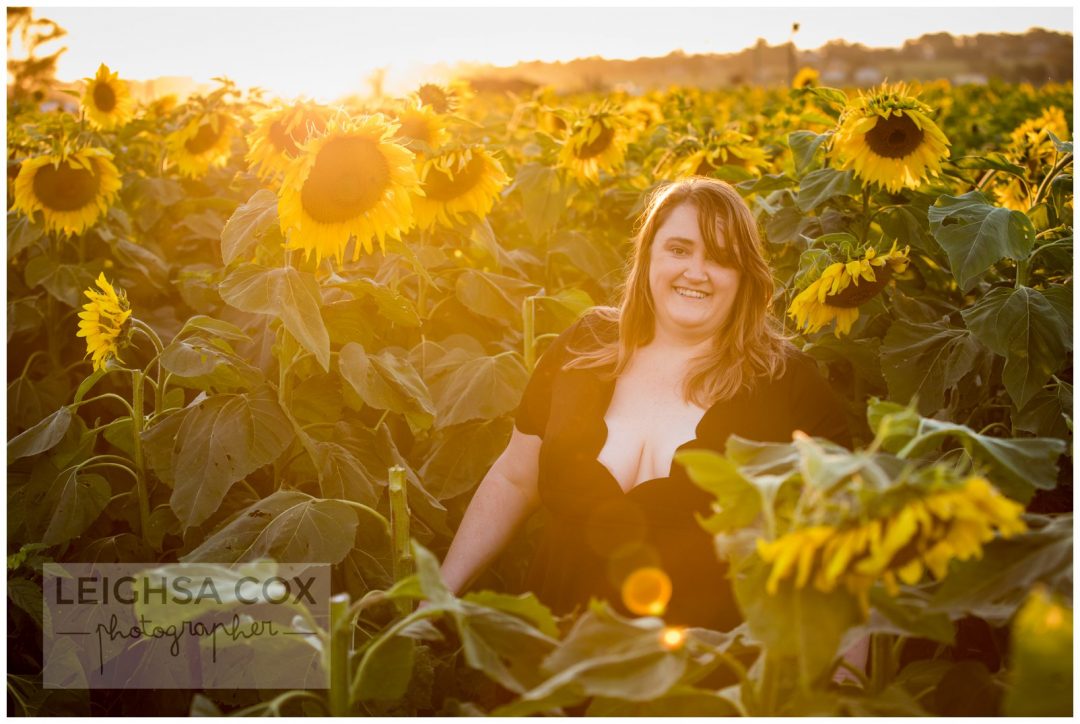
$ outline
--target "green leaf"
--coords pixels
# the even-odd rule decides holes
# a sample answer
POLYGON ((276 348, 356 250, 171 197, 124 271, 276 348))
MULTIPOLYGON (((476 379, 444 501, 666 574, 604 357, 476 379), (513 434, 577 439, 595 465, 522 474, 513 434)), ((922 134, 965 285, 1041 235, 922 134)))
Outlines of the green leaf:
POLYGON ((797 199, 797 205, 801 211, 808 212, 816 208, 826 201, 837 196, 846 196, 856 194, 861 190, 861 186, 852 171, 838 171, 832 168, 823 168, 809 173, 802 179, 797 199))
POLYGON ((49 252, 32 258, 26 263, 24 277, 26 283, 31 289, 40 286, 56 299, 73 308, 80 307, 86 301, 82 292, 93 285, 97 275, 86 265, 62 263, 49 252))
POLYGON ((253 389, 265 381, 260 371, 241 358, 229 351, 224 343, 208 341, 198 337, 174 340, 164 350, 160 360, 162 367, 186 386, 204 390, 217 389, 253 389))
POLYGON ((359 664, 352 688, 352 696, 356 699, 367 701, 372 700, 398 700, 406 694, 412 674, 416 644, 414 640, 403 636, 392 635, 379 637, 365 651, 359 664))
POLYGON ((823 143, 827 142, 832 134, 828 133, 820 134, 808 131, 796 131, 788 135, 788 143, 794 159, 796 175, 802 178, 813 164, 815 155, 823 143))
POLYGON ((1035 241, 1035 230, 1027 216, 1020 212, 990 205, 986 196, 976 190, 958 197, 941 196, 927 212, 933 236, 948 255, 952 272, 963 291, 968 291, 980 275, 1002 259, 1024 260, 1030 255, 1035 241))
POLYGON ((752 194, 767 194, 773 191, 789 188, 797 185, 797 181, 786 175, 782 174, 767 174, 760 177, 756 177, 736 184, 737 189, 745 196, 752 194))
POLYGON ((1033 396, 1025 407, 1013 413, 1013 423, 1016 428, 1044 437, 1054 437, 1067 441, 1070 437, 1068 420, 1072 418, 1073 386, 1063 382, 1033 396))
POLYGON ((414 305, 409 299, 388 286, 368 278, 364 277, 357 279, 334 281, 332 277, 328 285, 348 290, 362 298, 371 299, 378 306, 379 315, 397 325, 412 328, 420 327, 421 323, 414 305))
POLYGON ((50 546, 65 542, 79 536, 94 522, 109 503, 111 492, 108 482, 100 475, 88 473, 80 473, 77 469, 69 468, 54 481, 47 494, 48 508, 51 512, 48 525, 42 540, 45 545, 50 546))
POLYGON ((1004 154, 991 152, 984 156, 964 156, 953 159, 954 163, 960 168, 967 170, 998 170, 1022 178, 1027 178, 1027 169, 1012 163, 1004 154))
POLYGON ((540 289, 537 285, 511 277, 472 269, 467 269, 458 276, 455 286, 455 295, 472 312, 516 327, 520 324, 522 305, 525 298, 534 294, 540 289))
POLYGON ((7 451, 9 465, 14 461, 24 457, 35 455, 50 449, 60 442, 72 422, 72 413, 70 407, 64 406, 47 416, 31 427, 24 431, 8 442, 7 451))
POLYGON ((675 462, 684 466, 691 481, 701 488, 715 496, 714 515, 704 524, 709 531, 715 534, 745 527, 753 523, 762 510, 762 498, 758 489, 746 480, 733 462, 712 450, 679 450, 674 457, 675 462))
POLYGON ((439 500, 446 500, 463 494, 476 487, 506 446, 510 436, 512 424, 504 419, 475 421, 441 428, 434 434, 431 448, 418 472, 430 493, 439 500))
POLYGON ((571 190, 569 184, 563 183, 554 169, 544 164, 532 163, 519 166, 512 188, 521 196, 526 225, 533 240, 540 240, 555 226, 565 209, 571 190))
POLYGON ((433 382, 431 392, 438 415, 436 427, 440 428, 477 419, 491 419, 508 414, 516 408, 528 379, 528 373, 517 354, 505 353, 493 356, 480 356, 465 362, 452 371, 433 382))
POLYGON ((185 528, 200 524, 216 511, 232 485, 264 465, 271 463, 288 447, 294 436, 292 425, 278 404, 274 390, 269 387, 263 387, 253 392, 241 394, 220 394, 189 404, 179 426, 171 460, 173 488, 170 504, 185 528))
POLYGON ((912 404, 906 406, 872 397, 867 408, 867 417, 868 423, 875 436, 881 438, 881 448, 887 452, 895 454, 917 436, 922 418, 915 410, 912 404))
POLYGON ((310 444, 316 469, 319 477, 320 491, 323 497, 345 499, 359 502, 370 507, 376 507, 380 496, 380 487, 367 470, 345 446, 332 442, 315 441, 310 444))
POLYGON ((425 429, 430 426, 435 410, 429 390, 406 356, 396 356, 391 349, 385 349, 377 354, 368 355, 362 346, 352 341, 340 349, 338 365, 341 375, 370 407, 410 415, 410 426, 416 429, 425 429))
POLYGON ((1004 304, 1012 295, 1015 290, 1009 287, 995 287, 986 294, 982 296, 971 306, 961 310, 961 314, 967 327, 975 335, 977 339, 998 355, 1004 356, 1007 352, 1007 338, 1003 334, 998 321, 998 317, 1004 304))
POLYGON ((847 105, 848 101, 846 93, 842 90, 829 87, 819 86, 805 89, 805 93, 821 101, 827 106, 834 111, 840 111, 847 105))
POLYGON ((249 256, 261 235, 277 220, 277 195, 269 189, 259 189, 245 203, 239 206, 225 224, 220 233, 221 243, 221 256, 226 266, 241 257, 249 256))
POLYGON ((319 362, 324 371, 329 371, 330 347, 329 335, 320 313, 321 295, 318 284, 313 274, 298 271, 292 267, 268 268, 252 264, 245 264, 238 267, 221 282, 219 292, 226 303, 242 311, 279 317, 286 328, 319 362))
POLYGON ((412 544, 413 555, 415 562, 415 571, 421 588, 426 598, 434 605, 448 610, 459 607, 457 600, 446 586, 441 577, 440 564, 433 554, 413 539, 412 544))
POLYGON ((621 254, 607 244, 576 231, 568 231, 556 234, 549 247, 551 256, 561 256, 570 262, 571 267, 575 272, 579 272, 591 280, 603 279, 620 269, 622 261, 621 254))
POLYGON ((891 325, 881 347, 882 371, 888 384, 891 399, 905 403, 917 396, 919 411, 930 416, 945 406, 945 390, 954 389, 973 368, 979 354, 979 347, 968 330, 950 328, 941 324, 923 324, 899 320, 891 325))
POLYGON ((245 509, 181 560, 185 562, 235 563, 270 558, 280 562, 337 564, 346 556, 353 546, 358 523, 357 515, 350 506, 342 501, 319 499, 297 491, 279 490, 245 509))
POLYGON ((553 616, 549 608, 540 602, 538 598, 531 592, 513 595, 485 590, 466 594, 462 600, 509 613, 523 618, 543 633, 552 638, 558 638, 559 632, 553 616))

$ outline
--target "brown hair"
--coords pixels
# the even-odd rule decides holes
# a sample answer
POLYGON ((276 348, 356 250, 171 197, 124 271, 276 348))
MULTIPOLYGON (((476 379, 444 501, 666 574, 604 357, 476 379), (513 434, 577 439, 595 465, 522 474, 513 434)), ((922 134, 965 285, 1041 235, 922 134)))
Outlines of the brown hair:
POLYGON ((728 183, 712 178, 695 176, 661 185, 650 196, 640 220, 619 307, 598 307, 590 312, 603 321, 619 324, 617 339, 598 340, 600 347, 587 350, 567 349, 574 356, 564 368, 614 367, 604 376, 616 377, 626 368, 636 348, 648 344, 654 336, 655 312, 649 282, 651 248, 657 231, 673 209, 685 202, 697 208, 699 225, 709 258, 720 259, 722 255, 717 239, 717 228, 721 230, 740 275, 739 287, 731 312, 717 333, 712 352, 698 360, 685 381, 684 394, 687 400, 706 408, 719 401, 731 398, 741 389, 750 387, 754 379, 760 376, 771 378, 783 374, 787 343, 770 311, 774 287, 772 273, 762 254, 756 221, 742 197, 728 183))

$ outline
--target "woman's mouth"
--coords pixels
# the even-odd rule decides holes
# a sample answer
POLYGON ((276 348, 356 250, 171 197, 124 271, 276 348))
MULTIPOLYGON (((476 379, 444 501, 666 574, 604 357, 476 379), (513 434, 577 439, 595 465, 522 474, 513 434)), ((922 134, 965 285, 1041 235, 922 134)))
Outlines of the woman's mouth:
POLYGON ((704 299, 711 295, 703 291, 676 286, 674 289, 679 296, 692 299, 704 299))

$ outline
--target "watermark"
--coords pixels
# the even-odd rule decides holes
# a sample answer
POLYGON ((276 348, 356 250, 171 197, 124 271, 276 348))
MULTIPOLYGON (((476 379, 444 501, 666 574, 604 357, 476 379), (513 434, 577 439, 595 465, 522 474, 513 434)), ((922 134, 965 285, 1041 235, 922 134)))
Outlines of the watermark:
POLYGON ((46 564, 44 568, 44 687, 48 689, 112 688, 117 689, 241 689, 313 689, 328 688, 330 567, 324 564, 282 564, 268 561, 229 565, 199 563, 151 564, 46 564))

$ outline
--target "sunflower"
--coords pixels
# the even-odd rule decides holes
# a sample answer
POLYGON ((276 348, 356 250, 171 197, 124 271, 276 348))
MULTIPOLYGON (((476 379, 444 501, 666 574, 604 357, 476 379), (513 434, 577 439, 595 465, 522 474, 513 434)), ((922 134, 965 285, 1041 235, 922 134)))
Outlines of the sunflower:
POLYGON ((992 189, 997 202, 1000 206, 1017 211, 1026 212, 1030 209, 1028 191, 1023 181, 1015 176, 1010 176, 1006 182, 997 184, 992 189))
POLYGON ((621 587, 622 600, 627 609, 635 614, 643 616, 658 616, 663 614, 671 598, 672 592, 672 583, 669 576, 661 569, 654 567, 644 567, 633 571, 624 581, 621 587))
POLYGON ((945 577, 951 561, 981 557, 983 544, 993 539, 996 531, 1006 538, 1027 530, 1022 518, 1023 506, 1004 497, 985 478, 974 476, 955 484, 910 498, 888 513, 844 525, 816 525, 794 529, 772 541, 757 539, 757 551, 762 560, 772 566, 766 585, 767 594, 776 594, 782 581, 794 576, 793 587, 802 589, 809 583, 822 592, 832 591, 841 582, 858 597, 865 616, 868 610, 868 590, 878 580, 883 582, 888 593, 895 596, 899 591, 898 580, 910 585, 918 584, 927 572, 937 581, 945 577))
POLYGON ((820 73, 815 69, 808 66, 803 66, 796 74, 792 81, 792 88, 797 89, 818 87, 820 84, 820 73))
POLYGON ((929 116, 931 109, 907 93, 905 85, 883 86, 867 95, 862 95, 843 110, 838 129, 831 141, 831 150, 841 169, 854 169, 855 174, 865 182, 878 184, 894 194, 905 188, 916 188, 932 173, 940 173, 942 160, 949 155, 949 141, 929 116))
POLYGON ((119 79, 118 74, 112 73, 103 62, 99 67, 95 77, 85 79, 86 85, 80 104, 91 126, 104 130, 110 130, 124 125, 132 118, 134 105, 127 83, 119 79))
POLYGON ((103 370, 109 358, 116 358, 119 362, 118 350, 125 323, 132 314, 126 295, 122 290, 116 291, 101 272, 96 282, 100 292, 91 287, 83 292, 90 300, 78 315, 79 319, 77 337, 86 337, 87 347, 87 356, 92 356, 93 371, 103 370))
POLYGON ((834 332, 836 338, 849 333, 859 314, 858 307, 873 298, 891 279, 894 273, 902 272, 907 269, 909 246, 898 252, 895 241, 888 253, 878 256, 873 248, 866 249, 862 258, 851 261, 833 263, 824 270, 821 275, 794 298, 789 306, 788 313, 795 321, 797 327, 804 328, 809 334, 817 331, 834 319, 837 323, 834 332))
POLYGON ((373 252, 372 237, 376 237, 384 250, 386 236, 397 238, 413 224, 412 196, 421 193, 411 152, 391 139, 398 127, 379 113, 344 121, 330 120, 325 133, 308 141, 286 171, 278 206, 281 229, 287 237, 287 248, 304 249, 306 259, 314 251, 317 261, 332 255, 340 264, 351 235, 358 237, 353 258, 358 258, 361 246, 369 253, 373 252))
POLYGON ((258 176, 264 179, 283 174, 288 165, 299 154, 299 148, 309 137, 323 132, 332 113, 329 109, 308 101, 265 110, 254 118, 256 128, 247 138, 249 149, 246 159, 255 169, 258 176))
POLYGON ((450 135, 446 128, 445 120, 431 106, 423 105, 415 101, 405 103, 403 108, 396 113, 400 127, 395 136, 401 142, 408 145, 415 141, 424 144, 430 149, 435 149, 449 141, 450 135))
POLYGON ((212 166, 223 167, 229 161, 234 124, 228 115, 218 112, 209 112, 197 116, 182 128, 168 135, 165 140, 169 156, 177 166, 181 174, 190 178, 201 178, 212 166))
POLYGON ((455 82, 448 85, 442 85, 434 83, 426 83, 421 85, 413 95, 419 105, 429 107, 437 114, 446 114, 456 112, 471 95, 466 84, 459 82, 455 82))
POLYGON ((696 142, 697 149, 681 160, 677 165, 675 171, 680 176, 694 175, 711 176, 724 166, 736 166, 759 176, 767 162, 764 150, 755 145, 752 138, 733 129, 721 129, 711 128, 705 138, 696 142))
POLYGON ((623 163, 631 134, 630 122, 610 106, 604 104, 590 108, 585 114, 579 114, 570 127, 559 154, 559 166, 567 169, 579 179, 598 184, 600 171, 616 171, 623 163))
POLYGON ((633 98, 626 102, 623 109, 627 117, 631 119, 638 137, 663 124, 665 120, 661 107, 656 103, 645 98, 633 98))
POLYGON ((37 211, 41 212, 46 230, 67 235, 80 234, 97 222, 115 200, 121 185, 120 174, 112 162, 113 154, 101 147, 87 147, 67 154, 40 156, 22 161, 14 184, 15 196, 13 208, 32 218, 37 211))
POLYGON ((461 220, 461 215, 471 213, 481 219, 489 213, 500 192, 510 181, 499 162, 480 146, 471 146, 463 148, 445 151, 418 164, 423 196, 414 197, 413 201, 417 222, 421 228, 427 229, 438 223, 448 227, 461 220))
POLYGON ((1009 155, 1020 163, 1028 165, 1030 170, 1036 171, 1043 162, 1052 162, 1057 152, 1050 136, 1051 132, 1060 140, 1067 140, 1070 136, 1067 121, 1063 110, 1056 106, 1049 106, 1037 117, 1026 120, 1010 133, 1009 155))

